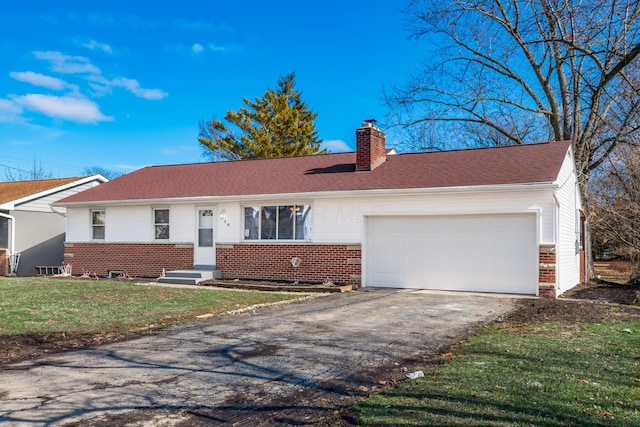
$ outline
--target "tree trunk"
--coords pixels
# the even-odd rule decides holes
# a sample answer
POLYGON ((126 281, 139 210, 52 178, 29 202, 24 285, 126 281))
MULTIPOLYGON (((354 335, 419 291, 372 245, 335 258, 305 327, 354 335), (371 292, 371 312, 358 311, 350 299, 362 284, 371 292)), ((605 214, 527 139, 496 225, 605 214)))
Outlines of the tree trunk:
POLYGON ((585 253, 585 272, 584 281, 587 282, 594 278, 595 274, 593 264, 590 224, 590 209, 588 188, 589 184, 589 171, 585 174, 579 174, 583 178, 578 180, 578 185, 585 217, 586 219, 584 224, 583 237, 583 249, 585 253))

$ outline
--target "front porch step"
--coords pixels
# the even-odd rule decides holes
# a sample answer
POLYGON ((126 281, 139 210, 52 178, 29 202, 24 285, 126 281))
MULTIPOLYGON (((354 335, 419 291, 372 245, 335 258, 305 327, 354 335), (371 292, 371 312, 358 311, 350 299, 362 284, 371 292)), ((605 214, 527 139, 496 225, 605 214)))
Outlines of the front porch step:
POLYGON ((215 266, 207 266, 207 269, 202 268, 187 270, 176 270, 165 272, 164 277, 160 277, 157 281, 158 283, 181 284, 187 284, 194 285, 206 280, 217 279, 222 277, 221 271, 215 269, 215 266))

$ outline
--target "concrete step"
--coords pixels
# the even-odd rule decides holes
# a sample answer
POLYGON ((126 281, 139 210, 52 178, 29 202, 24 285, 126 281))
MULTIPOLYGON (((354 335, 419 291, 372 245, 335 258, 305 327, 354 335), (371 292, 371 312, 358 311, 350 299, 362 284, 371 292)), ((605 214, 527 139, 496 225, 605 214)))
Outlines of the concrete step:
POLYGON ((191 278, 166 277, 162 277, 158 279, 157 280, 158 283, 179 284, 188 285, 197 285, 199 281, 197 279, 191 278))
POLYGON ((164 277, 159 277, 158 282, 161 283, 186 284, 197 284, 205 280, 218 279, 222 277, 221 271, 215 269, 215 266, 206 266, 209 268, 202 268, 205 266, 198 266, 198 269, 166 271, 164 277))
POLYGON ((209 276, 212 277, 212 272, 206 271, 181 270, 180 270, 171 271, 165 272, 165 277, 176 278, 181 278, 179 277, 187 278, 191 278, 198 279, 209 276))

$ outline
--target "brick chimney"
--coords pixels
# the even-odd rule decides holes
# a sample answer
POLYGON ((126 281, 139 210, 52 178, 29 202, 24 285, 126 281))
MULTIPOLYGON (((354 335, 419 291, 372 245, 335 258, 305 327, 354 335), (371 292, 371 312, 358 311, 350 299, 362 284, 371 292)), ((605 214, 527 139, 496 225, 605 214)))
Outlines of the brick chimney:
POLYGON ((385 145, 386 135, 374 125, 375 120, 369 120, 362 124, 356 131, 356 171, 371 171, 386 161, 386 149, 385 145))

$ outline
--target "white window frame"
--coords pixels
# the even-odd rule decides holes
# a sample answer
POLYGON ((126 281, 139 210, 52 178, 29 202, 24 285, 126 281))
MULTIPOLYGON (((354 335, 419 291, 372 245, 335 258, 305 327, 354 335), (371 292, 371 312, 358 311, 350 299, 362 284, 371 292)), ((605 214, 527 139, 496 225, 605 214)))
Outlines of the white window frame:
POLYGON ((313 205, 310 203, 298 202, 300 203, 283 202, 278 203, 259 203, 242 205, 242 228, 243 232, 242 237, 242 241, 255 242, 285 242, 289 243, 302 242, 310 242, 312 239, 312 223, 310 226, 306 238, 300 239, 296 239, 296 226, 293 227, 293 237, 291 238, 283 239, 279 238, 279 215, 276 213, 276 222, 274 226, 276 233, 276 238, 272 239, 262 238, 262 221, 263 209, 266 207, 274 207, 278 208, 282 206, 294 207, 308 207, 311 215, 311 221, 313 221, 313 205), (245 213, 247 208, 258 209, 258 223, 257 238, 248 238, 247 233, 249 229, 245 228, 245 222, 246 218, 245 213))
POLYGON ((106 237, 106 209, 91 209, 90 212, 91 239, 97 241, 104 241, 106 237), (94 224, 94 213, 101 213, 104 218, 104 224, 94 224), (95 238, 95 231, 98 227, 103 229, 103 238, 95 238))
POLYGON ((169 207, 157 207, 152 209, 153 236, 153 240, 164 241, 169 241, 171 237, 171 213, 169 207), (156 211, 167 211, 168 217, 168 222, 162 223, 156 222, 156 211), (159 226, 167 226, 167 238, 157 237, 157 231, 159 226))

